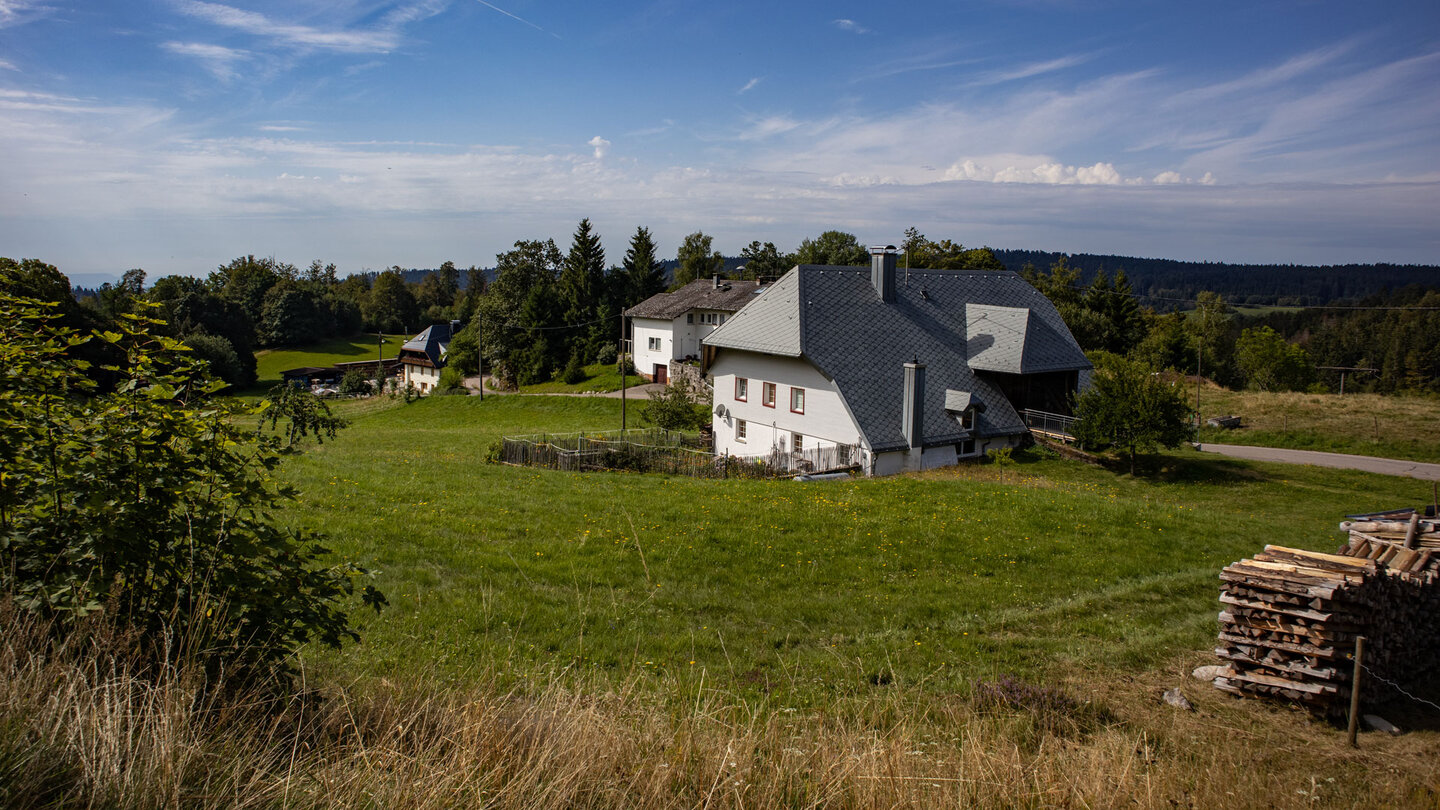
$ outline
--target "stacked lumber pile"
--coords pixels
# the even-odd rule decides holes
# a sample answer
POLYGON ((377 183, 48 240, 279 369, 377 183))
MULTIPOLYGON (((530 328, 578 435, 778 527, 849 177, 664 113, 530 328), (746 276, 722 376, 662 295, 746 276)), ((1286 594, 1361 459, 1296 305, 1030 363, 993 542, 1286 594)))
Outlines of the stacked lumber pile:
POLYGON ((1218 655, 1228 667, 1214 682, 1217 688, 1236 694, 1269 697, 1302 703, 1318 711, 1337 713, 1349 704, 1356 636, 1367 637, 1363 664, 1375 677, 1362 679, 1362 700, 1388 697, 1383 679, 1403 683, 1440 665, 1440 542, 1440 524, 1410 520, 1341 524, 1351 535, 1337 555, 1267 545, 1262 553, 1226 567, 1221 573, 1222 587, 1218 655))

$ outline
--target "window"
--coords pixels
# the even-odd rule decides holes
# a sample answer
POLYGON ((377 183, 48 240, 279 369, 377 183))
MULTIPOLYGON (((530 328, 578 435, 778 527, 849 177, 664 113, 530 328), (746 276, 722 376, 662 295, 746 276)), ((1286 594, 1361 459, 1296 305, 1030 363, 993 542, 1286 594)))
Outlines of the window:
POLYGON ((962 411, 960 418, 960 425, 963 429, 970 430, 974 428, 975 412, 975 408, 972 406, 962 411))
POLYGON ((776 393, 776 384, 767 382, 763 383, 762 400, 762 405, 772 408, 775 407, 776 393))
POLYGON ((694 324, 694 313, 687 313, 687 324, 694 324))
POLYGON ((719 317, 719 322, 722 326, 725 323, 726 319, 726 315, 722 313, 719 317))
POLYGON ((802 434, 794 433, 792 436, 792 443, 793 451, 797 453, 804 451, 804 438, 802 434))
POLYGON ((790 410, 795 413, 804 413, 805 399, 805 389, 796 387, 792 387, 790 391, 790 410))
POLYGON ((738 401, 747 401, 748 393, 748 379, 743 377, 737 377, 735 383, 735 399, 738 401))
POLYGON ((648 340, 648 349, 651 351, 661 351, 661 337, 650 337, 648 340))
POLYGON ((737 420, 736 422, 735 437, 737 441, 745 441, 747 436, 747 424, 745 420, 737 420))
POLYGON ((958 448, 958 455, 963 456, 973 455, 975 452, 975 441, 971 439, 961 442, 958 448))

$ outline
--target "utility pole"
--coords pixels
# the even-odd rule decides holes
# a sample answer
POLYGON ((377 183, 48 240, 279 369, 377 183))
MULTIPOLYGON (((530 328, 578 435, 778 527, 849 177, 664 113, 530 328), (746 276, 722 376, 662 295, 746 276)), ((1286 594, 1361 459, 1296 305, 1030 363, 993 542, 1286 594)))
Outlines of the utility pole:
POLYGON ((477 349, 477 371, 479 375, 479 393, 480 401, 483 402, 484 392, 484 362, 483 358, 481 320, 480 315, 477 311, 475 318, 477 349))
POLYGON ((620 324, 617 357, 617 365, 621 380, 622 422, 622 434, 627 428, 627 402, 626 374, 625 341, 625 317, 622 310, 619 320, 620 324))

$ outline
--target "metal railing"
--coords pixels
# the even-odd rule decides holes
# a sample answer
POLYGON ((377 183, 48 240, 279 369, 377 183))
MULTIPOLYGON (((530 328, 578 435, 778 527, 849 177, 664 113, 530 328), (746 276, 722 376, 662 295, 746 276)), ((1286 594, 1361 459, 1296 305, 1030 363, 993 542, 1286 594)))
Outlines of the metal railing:
POLYGON ((1077 417, 1029 409, 1023 409, 1018 412, 1028 429, 1033 432, 1037 432, 1062 437, 1073 438, 1073 426, 1077 420, 1077 417))

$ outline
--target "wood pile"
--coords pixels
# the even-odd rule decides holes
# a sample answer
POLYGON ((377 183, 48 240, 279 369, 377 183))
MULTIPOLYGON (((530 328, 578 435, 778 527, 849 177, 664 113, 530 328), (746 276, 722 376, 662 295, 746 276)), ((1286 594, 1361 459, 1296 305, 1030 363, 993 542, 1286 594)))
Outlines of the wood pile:
POLYGON ((1341 524, 1351 537, 1337 555, 1267 545, 1262 553, 1226 567, 1219 576, 1222 582, 1219 643, 1215 653, 1227 663, 1227 670, 1213 681, 1217 688, 1236 694, 1269 697, 1302 703, 1318 711, 1337 713, 1348 707, 1356 636, 1367 637, 1363 664, 1375 677, 1362 677, 1362 699, 1375 700, 1390 696, 1382 679, 1403 683, 1440 665, 1440 523, 1413 519, 1406 521, 1372 521, 1341 524))

